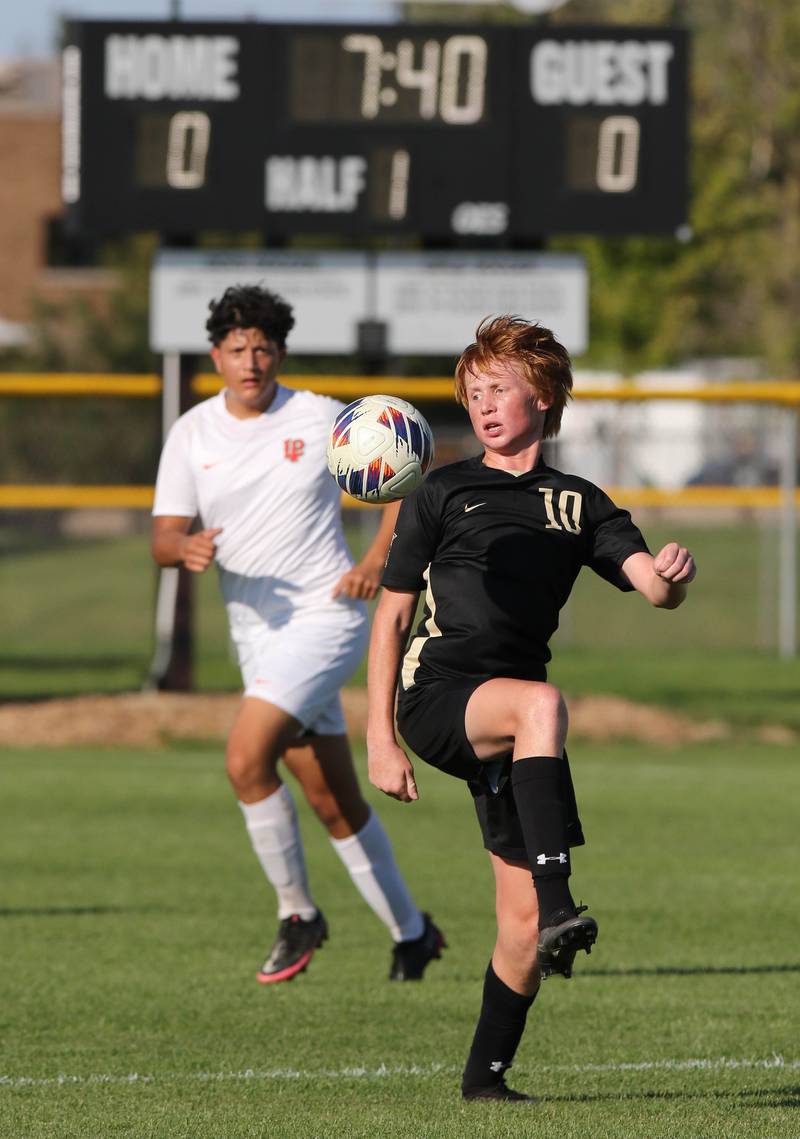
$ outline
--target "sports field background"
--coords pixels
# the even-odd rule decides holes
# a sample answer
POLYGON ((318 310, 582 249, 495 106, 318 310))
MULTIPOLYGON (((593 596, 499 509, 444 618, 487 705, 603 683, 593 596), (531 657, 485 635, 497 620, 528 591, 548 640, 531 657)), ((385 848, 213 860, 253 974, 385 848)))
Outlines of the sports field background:
POLYGON ((542 1098, 535 1106, 461 1105, 457 1083, 478 1007, 482 974, 493 940, 490 874, 467 796, 458 784, 420 765, 421 801, 410 807, 381 800, 380 809, 414 890, 445 931, 451 946, 420 985, 388 984, 389 948, 385 932, 353 891, 320 828, 300 803, 314 889, 331 925, 331 939, 306 973, 287 986, 259 987, 253 974, 274 932, 272 905, 225 782, 218 748, 10 751, 2 761, 3 967, 0 977, 0 1135, 13 1139, 129 1136, 168 1139, 359 1137, 618 1137, 626 1139, 794 1139, 798 1133, 798 920, 796 904, 796 808, 800 777, 792 749, 745 744, 650 749, 635 745, 575 748, 573 762, 590 846, 575 855, 575 889, 600 920, 601 939, 570 982, 546 981, 509 1082, 542 1098))
MULTIPOLYGON (((688 602, 675 612, 654 611, 637 595, 624 595, 586 570, 581 576, 553 644, 553 678, 570 693, 605 692, 640 701, 662 703, 700 718, 720 717, 747 725, 774 723, 800 728, 800 662, 781 660, 775 654, 777 532, 748 516, 735 525, 700 525, 684 521, 643 523, 644 532, 654 551, 664 541, 678 538, 695 552, 700 569, 688 602)), ((143 684, 152 655, 156 571, 150 559, 144 518, 140 534, 121 538, 45 541, 9 549, 0 560, 0 591, 4 600, 4 625, 0 648, 0 699, 36 699, 48 696, 136 690, 143 684)), ((240 679, 229 648, 226 622, 213 570, 196 579, 196 686, 201 690, 238 690, 240 679)), ((369 533, 351 529, 351 543, 356 551, 369 533)), ((352 682, 364 683, 363 665, 352 682)))
MULTIPOLYGON (((668 614, 583 573, 555 642, 551 677, 571 695, 607 693, 732 725, 731 741, 689 745, 678 736, 668 745, 571 743, 571 752, 589 845, 576 855, 575 888, 601 922, 601 940, 570 982, 547 981, 509 1081, 541 1098, 533 1107, 460 1104, 457 1083, 474 1024, 494 930, 490 873, 465 789, 418 763, 422 800, 406 808, 368 792, 381 811, 415 894, 445 930, 451 947, 421 985, 389 985, 389 939, 350 886, 320 827, 299 802, 314 888, 332 928, 331 940, 296 982, 263 990, 253 976, 275 933, 274 904, 251 852, 223 773, 222 744, 187 743, 143 751, 109 738, 106 748, 7 748, 0 764, 3 970, 0 976, 0 1139, 126 1136, 135 1139, 483 1138, 782 1139, 799 1135, 797 826, 800 663, 777 658, 766 577, 774 574, 775 532, 751 517, 733 525, 662 524, 657 517, 643 526, 652 547, 677 536, 695 551, 701 570, 685 607, 668 614), (784 744, 764 743, 764 726, 782 728, 784 744)), ((156 577, 142 530, 127 537, 13 542, 0 561, 0 585, 6 606, 0 657, 0 700, 138 689, 150 661, 156 577)), ((239 687, 213 573, 197 580, 197 682, 202 691, 239 687)))

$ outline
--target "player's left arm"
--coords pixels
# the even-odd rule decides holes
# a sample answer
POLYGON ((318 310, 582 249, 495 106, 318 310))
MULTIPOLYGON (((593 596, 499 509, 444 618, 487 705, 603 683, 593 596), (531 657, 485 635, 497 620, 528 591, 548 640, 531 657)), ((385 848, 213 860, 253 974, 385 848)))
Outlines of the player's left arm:
POLYGON ((685 600, 688 585, 695 579, 696 567, 694 558, 687 548, 673 542, 667 544, 654 556, 642 551, 630 555, 622 565, 622 571, 636 590, 656 607, 674 610, 685 600))
POLYGON ((378 530, 373 541, 360 561, 344 574, 337 584, 333 593, 334 597, 344 595, 355 599, 370 600, 377 594, 400 507, 400 501, 384 506, 378 530))

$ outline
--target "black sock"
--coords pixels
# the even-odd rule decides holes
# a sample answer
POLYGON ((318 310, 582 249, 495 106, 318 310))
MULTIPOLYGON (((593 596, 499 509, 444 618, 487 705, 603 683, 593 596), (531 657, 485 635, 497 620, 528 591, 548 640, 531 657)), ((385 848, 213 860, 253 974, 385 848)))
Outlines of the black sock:
POLYGON ((539 904, 539 928, 543 926, 554 911, 575 908, 568 881, 571 870, 568 836, 568 828, 570 817, 570 803, 565 791, 565 783, 561 757, 535 756, 514 761, 511 774, 512 788, 539 904))
POLYGON ((547 919, 557 911, 575 909, 575 904, 570 891, 568 877, 554 875, 547 877, 540 877, 534 876, 534 885, 536 890, 539 907, 539 927, 540 931, 548 923, 547 919))
POLYGON ((489 1087, 502 1081, 505 1072, 511 1065, 524 1030, 527 1013, 536 996, 525 996, 513 990, 497 977, 490 962, 485 975, 482 1006, 469 1055, 462 1079, 462 1092, 472 1089, 489 1087))
POLYGON ((567 751, 565 749, 561 763, 562 785, 562 792, 567 809, 567 817, 568 821, 567 828, 569 848, 585 845, 585 840, 580 819, 567 751))

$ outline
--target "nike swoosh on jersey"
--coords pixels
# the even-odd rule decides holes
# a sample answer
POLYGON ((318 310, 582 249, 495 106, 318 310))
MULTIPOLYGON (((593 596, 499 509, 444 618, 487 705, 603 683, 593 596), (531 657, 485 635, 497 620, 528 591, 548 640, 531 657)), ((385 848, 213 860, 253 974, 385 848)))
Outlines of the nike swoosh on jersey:
POLYGON ((484 502, 479 502, 471 505, 465 504, 464 512, 467 513, 477 508, 487 504, 484 502))
POLYGON ((205 471, 212 468, 219 464, 222 460, 217 460, 207 463, 202 463, 202 467, 205 471))

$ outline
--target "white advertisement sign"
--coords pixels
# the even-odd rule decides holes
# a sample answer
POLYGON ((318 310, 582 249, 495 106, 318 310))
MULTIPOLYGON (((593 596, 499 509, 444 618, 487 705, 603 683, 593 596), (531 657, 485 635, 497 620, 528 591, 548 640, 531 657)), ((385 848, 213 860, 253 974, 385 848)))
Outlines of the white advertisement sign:
POLYGON ((328 252, 163 250, 156 255, 151 278, 150 347, 156 352, 203 354, 209 345, 205 328, 210 300, 219 299, 230 284, 258 284, 280 295, 294 306, 296 322, 288 342, 292 354, 354 354, 358 347, 358 324, 365 320, 385 322, 390 355, 456 355, 473 340, 477 324, 488 315, 516 314, 550 327, 574 356, 587 348, 588 292, 586 265, 580 255, 513 252, 371 253, 355 251, 328 252))
POLYGON ((588 336, 588 290, 586 264, 579 255, 502 252, 449 252, 424 254, 378 254, 375 317, 388 323, 388 350, 394 354, 457 354, 474 339, 476 326, 487 315, 514 314, 550 327, 573 355, 586 351, 588 336))
POLYGON ((150 345, 156 352, 201 354, 208 351, 209 343, 205 327, 211 299, 219 299, 229 285, 258 284, 280 295, 293 306, 296 324, 288 341, 292 353, 313 353, 350 354, 357 348, 357 325, 367 309, 367 281, 366 254, 358 252, 326 253, 283 251, 232 251, 164 250, 156 254, 151 277, 150 316, 150 345))

